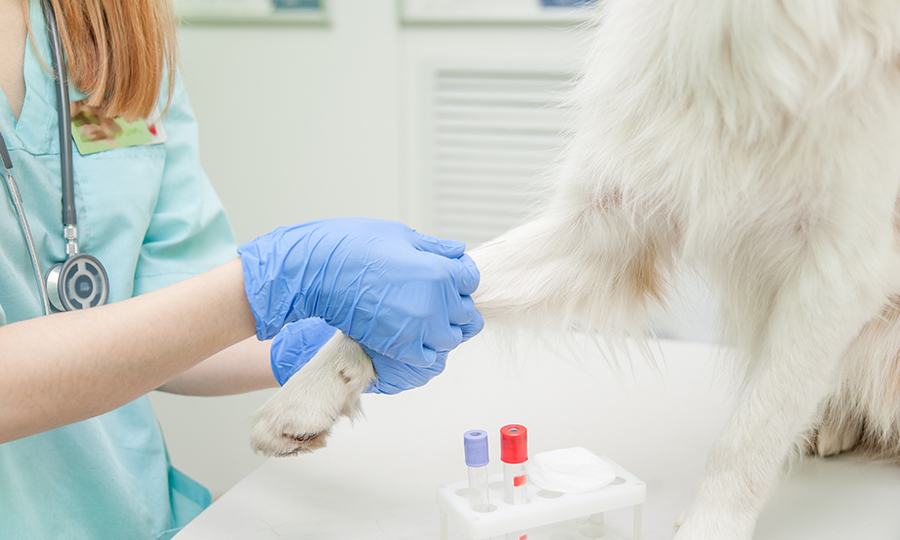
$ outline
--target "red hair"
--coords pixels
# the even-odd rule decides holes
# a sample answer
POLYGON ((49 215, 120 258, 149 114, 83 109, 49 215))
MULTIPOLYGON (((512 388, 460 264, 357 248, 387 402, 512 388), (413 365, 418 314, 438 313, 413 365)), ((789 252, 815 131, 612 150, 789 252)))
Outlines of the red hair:
POLYGON ((58 20, 61 39, 64 48, 69 78, 75 87, 88 95, 88 104, 103 109, 109 117, 122 117, 128 120, 147 118, 153 111, 164 81, 171 95, 176 67, 176 29, 172 3, 168 0, 50 0, 58 20))

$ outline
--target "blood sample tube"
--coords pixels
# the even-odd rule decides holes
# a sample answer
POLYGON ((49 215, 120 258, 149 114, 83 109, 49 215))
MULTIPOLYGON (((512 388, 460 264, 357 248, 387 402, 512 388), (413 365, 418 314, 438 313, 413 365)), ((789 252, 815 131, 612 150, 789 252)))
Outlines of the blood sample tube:
POLYGON ((473 430, 464 433, 464 439, 465 459, 468 469, 470 507, 477 512, 488 512, 490 509, 487 467, 489 460, 487 433, 483 430, 473 430))
POLYGON ((507 504, 520 505, 527 503, 526 491, 527 487, 527 429, 523 426, 514 424, 501 427, 501 459, 503 466, 504 499, 507 504))

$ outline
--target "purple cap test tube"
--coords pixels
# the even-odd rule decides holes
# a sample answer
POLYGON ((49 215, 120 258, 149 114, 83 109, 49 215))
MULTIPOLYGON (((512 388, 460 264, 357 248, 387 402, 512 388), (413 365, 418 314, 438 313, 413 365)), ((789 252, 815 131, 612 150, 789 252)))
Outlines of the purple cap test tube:
POLYGON ((483 430, 474 430, 465 432, 464 436, 465 458, 467 466, 472 467, 485 467, 489 462, 489 458, 487 432, 483 430))
POLYGON ((487 432, 483 430, 472 430, 464 433, 465 462, 468 468, 470 507, 477 512, 488 512, 490 509, 487 467, 489 459, 487 432))

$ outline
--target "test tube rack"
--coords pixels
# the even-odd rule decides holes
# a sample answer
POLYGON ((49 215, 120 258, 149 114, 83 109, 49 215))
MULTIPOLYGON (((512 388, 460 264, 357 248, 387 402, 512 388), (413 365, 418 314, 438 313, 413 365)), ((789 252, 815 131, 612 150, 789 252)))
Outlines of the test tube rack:
POLYGON ((440 486, 437 491, 437 502, 440 509, 440 540, 448 540, 448 516, 452 518, 471 540, 482 540, 527 530, 527 540, 580 540, 586 538, 601 538, 605 540, 622 538, 604 528, 603 513, 632 506, 634 515, 632 540, 641 540, 642 508, 646 498, 646 484, 606 456, 600 458, 611 465, 616 473, 616 479, 605 487, 589 493, 573 494, 544 491, 529 482, 527 494, 529 502, 523 505, 511 505, 503 502, 502 474, 491 475, 489 479, 491 490, 491 512, 477 512, 470 508, 467 480, 440 486))

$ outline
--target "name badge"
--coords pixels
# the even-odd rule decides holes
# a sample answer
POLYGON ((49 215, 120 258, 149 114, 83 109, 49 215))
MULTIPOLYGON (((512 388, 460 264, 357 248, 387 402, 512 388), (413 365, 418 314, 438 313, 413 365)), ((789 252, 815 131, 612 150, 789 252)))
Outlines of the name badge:
POLYGON ((166 137, 158 111, 150 119, 128 122, 120 118, 111 119, 106 116, 96 107, 90 106, 84 100, 70 103, 72 119, 71 124, 73 140, 81 155, 87 155, 118 148, 162 143, 166 141, 166 137))

